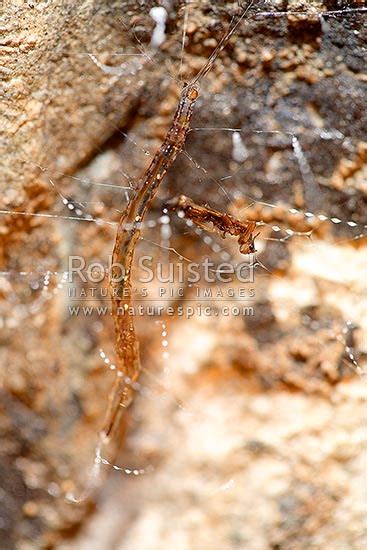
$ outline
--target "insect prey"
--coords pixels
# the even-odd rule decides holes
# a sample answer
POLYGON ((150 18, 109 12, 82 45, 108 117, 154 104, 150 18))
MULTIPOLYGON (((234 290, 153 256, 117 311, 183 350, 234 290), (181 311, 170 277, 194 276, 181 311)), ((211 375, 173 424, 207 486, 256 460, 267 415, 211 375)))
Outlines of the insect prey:
POLYGON ((195 203, 189 198, 184 195, 182 195, 167 202, 167 207, 174 211, 182 212, 185 217, 189 219, 197 225, 207 230, 213 230, 219 232, 224 239, 227 234, 238 237, 238 242, 241 254, 250 254, 256 252, 254 241, 258 234, 253 235, 257 223, 253 221, 241 221, 229 214, 220 212, 205 206, 201 206, 195 203))

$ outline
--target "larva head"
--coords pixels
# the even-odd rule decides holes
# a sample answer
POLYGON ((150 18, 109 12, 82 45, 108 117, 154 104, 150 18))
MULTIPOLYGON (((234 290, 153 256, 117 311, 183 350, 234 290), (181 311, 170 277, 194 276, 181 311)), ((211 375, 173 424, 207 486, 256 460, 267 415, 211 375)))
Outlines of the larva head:
POLYGON ((198 98, 200 89, 198 83, 194 83, 192 84, 185 84, 184 86, 184 90, 186 98, 191 102, 194 103, 197 99, 198 98))

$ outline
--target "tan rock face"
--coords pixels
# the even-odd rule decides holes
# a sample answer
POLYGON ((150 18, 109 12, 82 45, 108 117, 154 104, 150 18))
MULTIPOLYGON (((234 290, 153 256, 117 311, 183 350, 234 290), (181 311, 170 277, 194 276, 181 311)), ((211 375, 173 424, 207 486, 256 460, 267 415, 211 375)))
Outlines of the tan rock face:
POLYGON ((125 471, 103 465, 98 489, 90 500, 76 505, 65 501, 65 494, 79 494, 90 481, 97 438, 114 378, 114 337, 110 314, 71 313, 70 306, 106 306, 108 281, 88 285, 68 278, 70 255, 109 264, 116 223, 130 193, 171 123, 180 89, 173 77, 188 81, 202 66, 238 8, 236 4, 191 3, 185 7, 167 2, 166 38, 158 51, 149 50, 154 23, 148 13, 154 2, 13 2, 4 8, 2 51, 1 200, 0 350, 1 368, 0 532, 6 548, 184 548, 364 548, 366 495, 364 479, 366 452, 364 363, 366 320, 364 233, 367 216, 365 201, 366 85, 363 51, 366 39, 360 2, 351 3, 347 10, 332 2, 258 2, 234 36, 203 83, 186 149, 171 169, 148 218, 138 253, 152 256, 154 264, 201 262, 206 258, 238 264, 242 260, 235 242, 189 226, 173 214, 169 226, 162 215, 163 201, 183 193, 198 202, 249 220, 263 221, 256 244, 262 266, 252 283, 187 284, 187 271, 183 283, 141 283, 143 268, 134 270, 137 289, 147 288, 154 305, 193 307, 193 316, 136 316, 143 366, 142 381, 121 432, 104 457, 125 471), (235 315, 232 308, 241 308, 251 296, 254 315, 235 315), (211 315, 197 314, 209 286, 211 315), (187 24, 183 58, 181 49, 184 20, 187 24), (241 163, 233 147, 241 148, 241 163), (322 15, 337 8, 343 13, 322 15))

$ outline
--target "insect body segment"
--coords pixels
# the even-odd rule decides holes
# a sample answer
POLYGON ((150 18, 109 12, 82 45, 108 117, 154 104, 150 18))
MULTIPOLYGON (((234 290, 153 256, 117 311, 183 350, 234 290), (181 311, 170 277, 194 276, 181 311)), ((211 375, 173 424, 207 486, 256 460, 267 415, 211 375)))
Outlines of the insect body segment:
POLYGON ((195 102, 199 95, 199 84, 192 84, 183 88, 178 106, 171 126, 162 145, 156 153, 150 165, 139 182, 138 189, 121 218, 119 222, 113 254, 113 265, 111 281, 111 289, 116 339, 116 345, 118 376, 111 394, 102 435, 103 439, 110 437, 118 423, 122 410, 128 406, 132 398, 132 388, 126 384, 126 377, 135 382, 140 374, 140 362, 138 345, 132 316, 128 313, 131 302, 131 271, 135 248, 141 233, 141 225, 148 208, 156 193, 168 169, 172 165, 183 146, 190 127, 190 122, 195 102))

